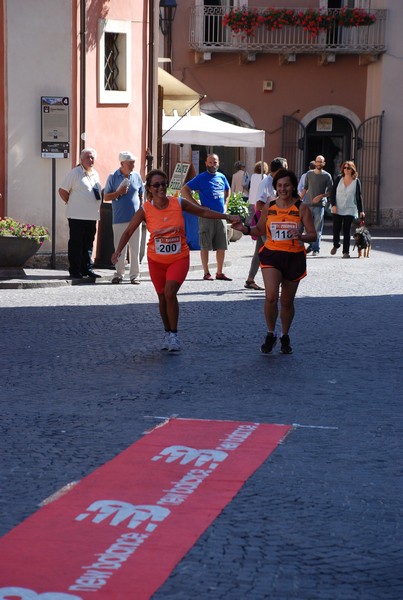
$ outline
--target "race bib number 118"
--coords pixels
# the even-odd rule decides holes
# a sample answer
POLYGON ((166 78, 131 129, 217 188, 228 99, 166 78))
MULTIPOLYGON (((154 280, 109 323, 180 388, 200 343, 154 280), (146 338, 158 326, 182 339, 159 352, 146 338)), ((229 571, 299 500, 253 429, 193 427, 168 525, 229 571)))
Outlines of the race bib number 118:
POLYGON ((293 237, 292 232, 297 230, 297 223, 293 222, 272 222, 270 225, 270 229, 272 240, 280 242, 283 241, 288 241, 294 238, 293 237))

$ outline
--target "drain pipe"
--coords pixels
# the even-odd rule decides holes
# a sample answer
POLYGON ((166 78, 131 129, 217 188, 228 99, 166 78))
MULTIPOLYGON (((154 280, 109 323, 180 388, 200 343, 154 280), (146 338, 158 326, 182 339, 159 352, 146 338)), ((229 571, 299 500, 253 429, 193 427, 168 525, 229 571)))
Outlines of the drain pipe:
POLYGON ((153 166, 153 144, 154 122, 154 89, 155 71, 154 67, 155 57, 155 47, 154 40, 155 36, 154 15, 154 6, 155 0, 149 0, 149 42, 148 65, 148 114, 147 148, 146 157, 146 171, 149 172, 153 166))
POLYGON ((81 0, 80 5, 80 46, 81 44, 80 53, 80 117, 79 121, 80 131, 80 151, 85 148, 86 126, 86 43, 87 39, 86 22, 86 0, 81 0))

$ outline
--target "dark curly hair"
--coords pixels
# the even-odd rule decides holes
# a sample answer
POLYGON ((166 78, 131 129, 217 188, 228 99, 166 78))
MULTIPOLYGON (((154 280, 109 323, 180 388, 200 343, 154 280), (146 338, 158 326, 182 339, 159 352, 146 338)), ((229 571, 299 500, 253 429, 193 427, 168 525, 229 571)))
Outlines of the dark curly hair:
POLYGON ((298 185, 298 180, 294 172, 288 169, 280 169, 276 174, 273 179, 273 187, 277 192, 277 184, 278 180, 289 176, 290 181, 292 185, 292 198, 299 198, 297 189, 298 185))

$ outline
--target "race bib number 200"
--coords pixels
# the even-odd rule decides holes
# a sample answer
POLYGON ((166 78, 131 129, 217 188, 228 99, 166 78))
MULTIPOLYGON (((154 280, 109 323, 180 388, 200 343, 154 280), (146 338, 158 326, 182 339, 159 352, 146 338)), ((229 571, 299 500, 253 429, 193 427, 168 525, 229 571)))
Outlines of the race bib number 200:
POLYGON ((288 241, 294 238, 293 237, 292 232, 298 230, 297 223, 293 222, 272 222, 270 225, 270 229, 272 240, 280 242, 283 241, 288 241))
POLYGON ((155 238, 155 250, 157 254, 170 255, 179 254, 181 250, 181 240, 180 236, 169 236, 163 237, 155 238))

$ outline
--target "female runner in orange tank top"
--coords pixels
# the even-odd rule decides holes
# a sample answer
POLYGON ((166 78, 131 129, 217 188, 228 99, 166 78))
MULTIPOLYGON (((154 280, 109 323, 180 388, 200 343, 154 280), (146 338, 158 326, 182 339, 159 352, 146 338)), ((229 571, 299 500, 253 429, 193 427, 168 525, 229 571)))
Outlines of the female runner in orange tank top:
POLYGON ((115 252, 112 256, 112 263, 116 264, 121 252, 136 229, 145 221, 150 237, 147 248, 147 255, 150 277, 158 295, 159 303, 159 310, 165 331, 161 348, 173 352, 181 350, 181 346, 177 333, 179 310, 177 294, 187 274, 189 267, 189 250, 186 240, 186 235, 182 211, 209 219, 223 219, 233 224, 241 220, 239 216, 220 213, 181 198, 167 196, 167 175, 163 171, 155 169, 147 173, 145 186, 147 201, 135 214, 120 240, 115 252))
POLYGON ((259 221, 255 227, 250 227, 240 224, 235 224, 233 228, 255 236, 267 235, 265 244, 260 251, 260 262, 265 288, 265 318, 267 326, 267 334, 261 348, 261 353, 270 354, 277 341, 277 336, 275 328, 278 315, 278 302, 280 298, 280 316, 282 331, 280 351, 284 354, 289 354, 293 351, 290 345, 289 330, 295 313, 294 300, 300 280, 306 276, 306 253, 304 243, 315 241, 317 236, 309 207, 301 202, 297 193, 298 180, 294 173, 287 169, 282 169, 275 176, 273 180, 273 187, 277 192, 277 198, 264 206, 259 221))

